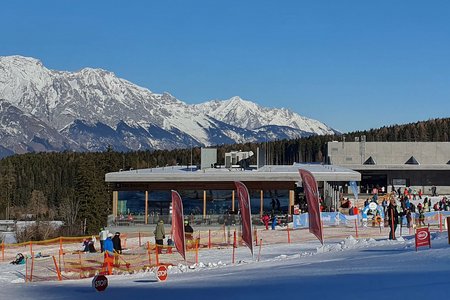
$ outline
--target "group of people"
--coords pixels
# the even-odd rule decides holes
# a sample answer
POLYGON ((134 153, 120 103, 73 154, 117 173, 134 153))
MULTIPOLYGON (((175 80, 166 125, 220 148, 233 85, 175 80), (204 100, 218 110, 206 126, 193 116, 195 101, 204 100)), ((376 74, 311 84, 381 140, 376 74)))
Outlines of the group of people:
POLYGON ((118 253, 116 254, 121 254, 122 252, 122 247, 121 243, 120 232, 115 232, 115 234, 109 232, 106 228, 102 228, 99 234, 100 241, 101 253, 106 252, 109 254, 118 253))

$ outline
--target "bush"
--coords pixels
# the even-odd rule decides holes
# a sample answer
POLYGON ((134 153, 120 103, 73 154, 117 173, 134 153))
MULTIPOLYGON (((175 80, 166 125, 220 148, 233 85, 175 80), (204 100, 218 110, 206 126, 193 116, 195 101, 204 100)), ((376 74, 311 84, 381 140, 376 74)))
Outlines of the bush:
POLYGON ((39 221, 27 226, 19 228, 17 226, 15 232, 17 243, 20 243, 30 241, 38 241, 50 239, 55 238, 60 236, 60 228, 55 226, 49 222, 45 221, 39 221))

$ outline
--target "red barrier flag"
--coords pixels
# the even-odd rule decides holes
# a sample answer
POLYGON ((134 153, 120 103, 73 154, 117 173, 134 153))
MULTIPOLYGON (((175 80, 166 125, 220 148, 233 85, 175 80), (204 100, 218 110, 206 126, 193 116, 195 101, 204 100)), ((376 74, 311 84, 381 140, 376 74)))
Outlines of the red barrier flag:
POLYGON ((186 259, 185 256, 186 251, 185 242, 184 221, 183 206, 182 201, 180 196, 177 191, 172 190, 172 229, 173 233, 172 234, 176 249, 180 253, 184 260, 186 259))
POLYGON ((323 245, 323 234, 321 218, 320 210, 319 195, 316 181, 312 173, 308 171, 303 169, 299 169, 300 174, 307 202, 308 207, 309 227, 309 231, 315 235, 321 242, 323 245))
POLYGON ((250 199, 247 187, 241 182, 235 181, 235 185, 237 190, 239 202, 240 211, 242 223, 242 237, 244 242, 249 248, 253 257, 253 244, 252 229, 251 214, 250 199))

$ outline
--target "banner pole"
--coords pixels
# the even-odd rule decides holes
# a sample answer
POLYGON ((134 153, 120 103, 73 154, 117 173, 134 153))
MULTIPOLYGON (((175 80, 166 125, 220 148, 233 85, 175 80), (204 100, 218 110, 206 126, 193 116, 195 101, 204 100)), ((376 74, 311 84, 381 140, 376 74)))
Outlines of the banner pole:
POLYGON ((259 249, 257 261, 259 262, 260 260, 260 256, 261 252, 262 242, 264 240, 260 239, 259 245, 259 249))
POLYGON ((355 233, 357 240, 358 238, 358 221, 356 217, 355 222, 355 233))

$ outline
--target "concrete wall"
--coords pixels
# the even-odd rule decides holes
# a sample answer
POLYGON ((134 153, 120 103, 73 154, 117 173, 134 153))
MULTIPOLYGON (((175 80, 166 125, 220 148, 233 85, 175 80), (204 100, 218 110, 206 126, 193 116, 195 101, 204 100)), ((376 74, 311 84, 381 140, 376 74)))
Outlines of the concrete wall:
POLYGON ((450 142, 328 142, 328 154, 331 164, 338 165, 354 165, 363 164, 371 156, 377 165, 396 164, 404 164, 413 156, 421 165, 446 164, 450 159, 450 142))

